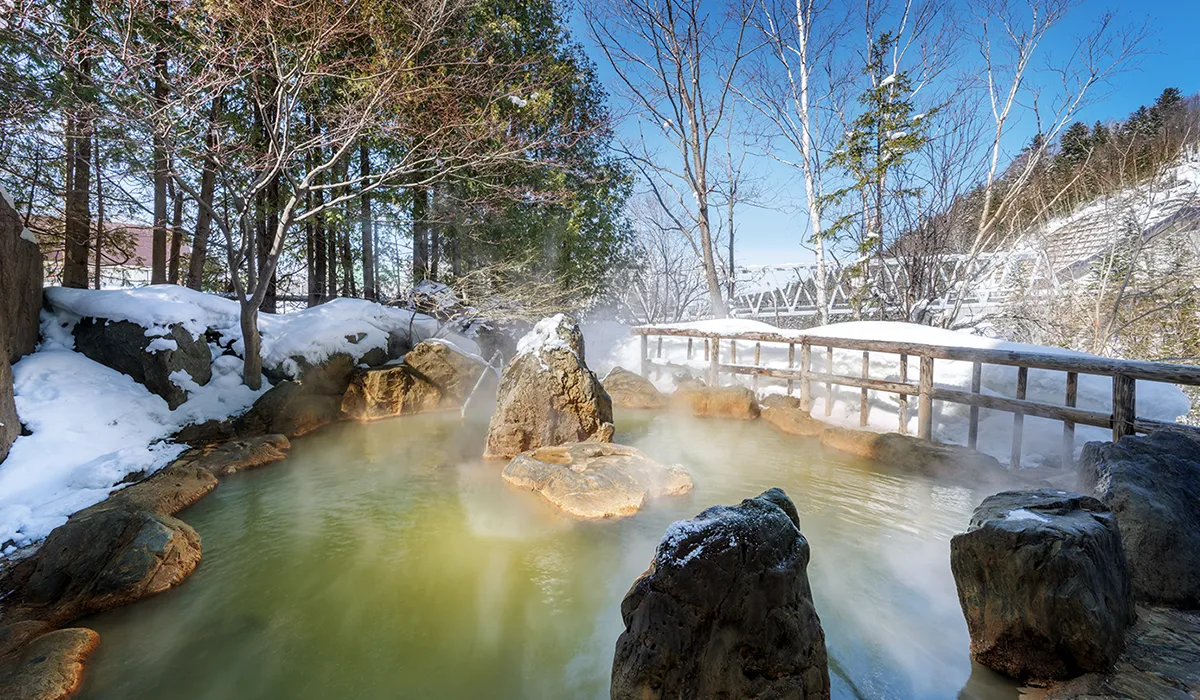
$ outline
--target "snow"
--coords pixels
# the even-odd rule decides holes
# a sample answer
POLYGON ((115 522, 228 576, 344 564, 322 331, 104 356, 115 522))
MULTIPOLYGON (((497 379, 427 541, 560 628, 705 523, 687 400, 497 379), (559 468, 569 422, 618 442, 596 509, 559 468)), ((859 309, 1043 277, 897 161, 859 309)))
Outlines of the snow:
MULTIPOLYGON (((559 327, 567 323, 566 317, 562 313, 540 320, 529 332, 519 339, 516 350, 517 355, 537 355, 540 360, 543 353, 558 350, 565 350, 574 354, 574 350, 558 333, 559 327)), ((542 364, 546 366, 543 359, 542 364)))
MULTIPOLYGON (((244 386, 241 359, 242 346, 238 302, 176 286, 161 285, 140 288, 96 291, 54 288, 44 290, 52 310, 42 312, 42 346, 13 365, 15 400, 18 414, 30 434, 19 437, 0 466, 0 555, 37 542, 75 512, 101 501, 128 480, 134 481, 165 466, 187 448, 168 439, 186 425, 241 415, 272 385, 265 378, 258 392, 244 386), (73 327, 83 315, 143 325, 151 352, 177 349, 177 342, 167 334, 176 322, 198 339, 213 331, 222 339, 213 345, 212 379, 202 387, 185 370, 172 373, 169 380, 188 392, 188 401, 171 411, 164 400, 129 377, 74 352, 73 327)), ((340 299, 288 315, 261 314, 259 319, 264 367, 295 368, 294 356, 317 364, 337 352, 351 353, 357 360, 373 349, 387 349, 390 335, 411 342, 434 339, 472 357, 479 355, 475 342, 444 332, 434 318, 357 299, 340 299)))
POLYGON ((1046 516, 1023 508, 1019 508, 1008 512, 1005 516, 1005 520, 1022 521, 1050 522, 1050 518, 1046 516))
POLYGON ((27 228, 23 228, 19 237, 35 244, 38 244, 38 240, 31 230, 27 228))
POLYGON ((5 189, 1 183, 0 186, 0 196, 3 200, 9 207, 15 211, 16 207, 12 199, 5 189))
POLYGON ((508 100, 514 105, 519 108, 524 108, 529 102, 517 95, 509 95, 508 100))
POLYGON ((885 87, 891 85, 897 81, 897 75, 893 73, 885 78, 880 82, 880 87, 885 87))
MULTIPOLYGON (((1012 342, 968 333, 909 323, 874 321, 839 323, 803 330, 780 329, 751 319, 720 319, 663 325, 668 328, 686 328, 725 335, 747 332, 772 332, 797 341, 807 335, 851 339, 868 339, 1085 357, 1090 355, 1065 349, 1012 342)), ((640 337, 620 337, 610 323, 596 339, 589 335, 592 326, 585 328, 589 365, 600 377, 618 365, 637 372, 640 365, 640 337)), ((1062 423, 1025 415, 1023 430, 1022 467, 1057 465, 1060 461, 1062 423)), ((1189 412, 1190 400, 1174 385, 1138 380, 1136 388, 1138 416, 1172 423, 1189 412)), ((814 386, 812 416, 851 428, 860 428, 860 389, 834 386, 831 415, 826 418, 824 385, 814 386)), ((1013 426, 1013 414, 981 408, 978 449, 1007 463, 1010 457, 1013 426)), ((934 438, 943 443, 965 444, 969 419, 968 406, 934 401, 934 438)), ((1065 372, 1033 369, 1028 372, 1027 399, 1057 405, 1064 405, 1066 378, 1065 372)), ((1105 413, 1111 412, 1112 379, 1103 376, 1079 374, 1077 407, 1105 413)), ((689 367, 696 376, 705 377, 708 369, 702 343, 694 341, 692 359, 687 359, 687 337, 662 337, 663 360, 689 367)), ((867 428, 878 431, 897 431, 899 410, 898 395, 871 391, 867 428)), ((1017 367, 984 364, 980 392, 994 396, 1015 397, 1017 367)), ((970 390, 973 367, 972 362, 936 360, 934 383, 943 388, 970 390)), ((890 354, 871 352, 868 376, 877 379, 899 381, 899 356, 890 354)), ((859 377, 862 367, 862 351, 834 350, 832 373, 859 377)), ((762 343, 761 365, 778 368, 788 368, 788 346, 783 343, 762 343)), ((1111 431, 1090 426, 1076 426, 1074 449, 1077 455, 1085 442, 1111 439, 1111 431)), ((785 381, 760 379, 760 395, 786 392, 785 381)), ((649 377, 661 391, 673 391, 673 372, 666 371, 649 377)), ((737 343, 738 364, 753 364, 754 343, 737 343)), ((812 369, 821 372, 828 371, 823 347, 812 353, 812 369)), ((909 399, 909 434, 916 434, 917 409, 915 397, 909 399)), ((919 370, 917 361, 909 359, 907 380, 915 383, 919 370)), ((752 378, 721 375, 722 384, 735 381, 749 385, 752 378)), ((721 363, 729 363, 729 343, 721 343, 721 363)), ((656 354, 658 337, 651 337, 650 352, 656 354)))

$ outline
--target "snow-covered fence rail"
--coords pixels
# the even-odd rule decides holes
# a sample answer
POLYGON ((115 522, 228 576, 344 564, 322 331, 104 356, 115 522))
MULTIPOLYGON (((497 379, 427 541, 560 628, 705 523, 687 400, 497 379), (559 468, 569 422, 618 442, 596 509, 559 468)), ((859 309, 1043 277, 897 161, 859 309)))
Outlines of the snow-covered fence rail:
POLYGON ((825 414, 831 415, 835 385, 857 388, 861 391, 860 423, 867 426, 869 390, 899 395, 899 433, 908 432, 910 396, 917 399, 917 434, 921 439, 932 439, 934 400, 969 406, 967 446, 977 448, 980 408, 1013 413, 1011 465, 1015 468, 1021 465, 1023 417, 1030 416, 1063 422, 1063 463, 1072 461, 1076 424, 1111 429, 1113 441, 1138 432, 1149 432, 1176 424, 1137 416, 1135 380, 1200 386, 1200 367, 1153 362, 987 348, 960 347, 899 341, 827 337, 813 335, 760 332, 719 333, 691 329, 641 326, 630 329, 641 340, 640 373, 647 378, 654 369, 694 369, 694 365, 663 360, 663 337, 687 338, 687 361, 703 352, 710 384, 717 385, 722 374, 750 376, 756 391, 760 376, 786 381, 786 392, 791 396, 798 382, 802 410, 812 410, 816 390, 823 384, 825 414), (1030 369, 1066 372, 1063 405, 1026 399, 1030 369), (1109 377, 1112 382, 1111 411, 1105 412, 1077 407, 1079 374, 1109 377), (990 395, 981 392, 981 378, 984 364, 1017 367, 1016 390, 1013 397, 990 395), (973 365, 970 392, 934 385, 935 360, 967 362, 973 365), (899 355, 899 381, 870 376, 870 353, 899 355), (862 366, 859 376, 834 373, 834 350, 862 352, 862 366), (787 346, 787 368, 764 366, 761 362, 763 343, 787 346), (738 342, 753 348, 753 364, 738 363, 738 342), (824 352, 824 371, 814 370, 813 351, 824 352), (910 358, 918 364, 916 382, 910 378, 910 358), (652 350, 650 337, 658 338, 652 350))

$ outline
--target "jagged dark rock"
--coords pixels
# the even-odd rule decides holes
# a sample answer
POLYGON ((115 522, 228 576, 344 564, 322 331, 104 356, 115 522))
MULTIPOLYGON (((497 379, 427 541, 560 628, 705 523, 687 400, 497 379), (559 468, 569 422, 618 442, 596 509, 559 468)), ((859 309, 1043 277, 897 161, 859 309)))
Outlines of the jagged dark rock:
POLYGON ((151 392, 164 398, 172 410, 187 401, 187 391, 170 378, 173 373, 184 370, 197 385, 206 385, 211 378, 212 356, 204 336, 196 338, 179 324, 173 324, 164 338, 174 342, 176 349, 166 349, 150 352, 147 348, 159 338, 146 337, 146 328, 128 321, 116 321, 100 318, 84 317, 74 327, 75 350, 93 360, 125 374, 142 384, 151 392))
POLYGON ((796 509, 781 489, 771 489, 738 505, 710 507, 692 519, 674 523, 663 536, 649 569, 636 580, 620 606, 625 627, 617 642, 612 674, 611 697, 615 700, 642 700, 646 698, 681 698, 713 700, 720 698, 829 698, 830 690, 824 635, 813 602, 806 572, 810 547, 800 531, 796 509))
POLYGON ((1132 592, 1115 517, 1103 503, 1090 496, 1048 489, 1005 491, 989 497, 976 509, 966 532, 955 536, 950 544, 951 565, 971 640, 971 653, 977 662, 1021 681, 1043 681, 1067 679, 1088 672, 1105 670, 1115 662, 1124 648, 1126 631, 1135 620, 1132 592))
POLYGON ((1117 443, 1089 443, 1084 447, 1079 464, 1081 480, 1115 513, 1132 578, 1134 594, 1140 601, 1189 609, 1200 609, 1200 434, 1193 429, 1162 430, 1145 436, 1123 438, 1117 443))

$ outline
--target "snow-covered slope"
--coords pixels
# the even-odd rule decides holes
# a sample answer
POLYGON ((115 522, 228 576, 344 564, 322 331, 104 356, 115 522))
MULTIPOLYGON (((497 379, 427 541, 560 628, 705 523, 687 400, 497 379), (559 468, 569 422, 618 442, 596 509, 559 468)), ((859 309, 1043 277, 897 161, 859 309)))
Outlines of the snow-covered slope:
MULTIPOLYGON (((166 465, 186 448, 168 439, 184 425, 240 415, 272 385, 264 378, 261 391, 251 391, 242 383, 242 358, 225 353, 224 345, 240 355, 243 350, 237 302, 172 285, 96 291, 55 288, 45 290, 53 309, 42 313, 43 345, 13 366, 16 409, 31 434, 17 438, 8 457, 0 465, 0 554, 40 540, 74 513, 103 499, 131 475, 148 474, 166 465), (163 336, 170 324, 179 323, 196 338, 215 330, 222 342, 213 345, 213 377, 206 386, 189 385, 189 399, 175 410, 131 378, 74 352, 72 328, 84 315, 129 321, 145 327, 147 337, 163 336)), ((357 299, 339 299, 295 314, 259 316, 264 365, 292 374, 297 356, 316 364, 341 351, 358 357, 375 348, 387 349, 389 336, 397 335, 414 343, 438 335, 467 354, 478 354, 478 346, 463 337, 439 333, 440 324, 430 317, 357 299)))
MULTIPOLYGON (((800 338, 807 334, 837 338, 858 338, 1080 356, 1088 354, 1058 348, 1011 342, 957 331, 899 322, 852 322, 827 325, 806 330, 783 330, 754 320, 729 319, 674 324, 670 327, 725 333, 760 331, 800 338)), ((1138 412, 1141 417, 1171 422, 1190 411, 1190 400, 1175 385, 1137 381, 1138 412)), ((1062 423, 1028 416, 1024 420, 1022 465, 1057 464, 1061 447, 1062 423)), ((588 336, 588 363, 601 377, 617 365, 636 371, 640 363, 640 338, 631 337, 618 339, 612 327, 605 327, 606 337, 615 341, 603 346, 588 336)), ((981 415, 978 449, 1005 461, 1009 459, 1013 426, 1012 413, 983 409, 981 415)), ((814 386, 813 416, 851 427, 859 426, 860 390, 835 386, 830 417, 825 417, 824 386, 814 386)), ((934 437, 940 441, 961 444, 966 442, 969 407, 935 401, 934 437)), ((1061 405, 1065 399, 1065 372, 1030 370, 1028 378, 1027 399, 1061 405)), ((1079 375, 1078 407, 1108 413, 1111 409, 1111 379, 1099 376, 1079 375)), ((885 432, 898 429, 898 396, 871 391, 867 427, 885 432)), ((986 394, 1015 397, 1017 367, 984 365, 981 390, 986 394)), ((708 371, 702 348, 695 347, 692 360, 687 359, 687 338, 663 337, 663 359, 692 367, 699 377, 708 371)), ((972 363, 940 360, 935 363, 935 385, 970 390, 972 363)), ((899 358, 895 355, 870 353, 870 377, 895 381, 899 380, 899 358)), ((861 371, 862 352, 839 350, 834 352, 832 373, 858 377, 861 371)), ((788 347, 783 344, 762 344, 761 365, 782 368, 788 367, 788 347)), ((1087 441, 1111 439, 1110 431, 1087 426, 1076 427, 1076 451, 1087 441)), ((753 345, 746 343, 738 345, 738 364, 753 364, 753 345)), ((785 392, 785 382, 760 380, 760 394, 785 392)), ((826 371, 824 350, 812 354, 813 370, 826 371)), ((916 432, 916 400, 909 399, 909 432, 916 432)), ((652 379, 666 392, 673 389, 670 373, 652 379)), ((721 362, 729 363, 728 343, 721 344, 721 362)), ((908 380, 915 381, 918 369, 910 360, 908 380)), ((736 381, 749 385, 750 377, 737 377, 736 381)), ((650 349, 653 354, 658 346, 654 339, 650 349)), ((724 383, 731 381, 728 375, 721 376, 724 383)))

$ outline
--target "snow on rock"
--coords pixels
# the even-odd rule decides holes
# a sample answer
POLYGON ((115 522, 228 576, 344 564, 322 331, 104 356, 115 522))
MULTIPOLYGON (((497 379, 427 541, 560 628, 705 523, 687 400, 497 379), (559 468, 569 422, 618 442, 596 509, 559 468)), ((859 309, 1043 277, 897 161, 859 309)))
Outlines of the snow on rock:
MULTIPOLYGON (((839 323, 803 330, 781 329, 751 319, 721 319, 663 325, 669 328, 686 328, 713 333, 768 332, 799 340, 806 335, 851 339, 868 339, 1085 357, 1091 355, 1066 349, 1013 342, 929 326, 897 322, 869 321, 839 323)), ((1022 466, 1052 465, 1060 462, 1062 422, 1028 416, 1024 420, 1022 466)), ((640 339, 626 335, 623 339, 608 323, 599 337, 610 342, 596 343, 587 334, 590 364, 601 376, 616 366, 634 369, 640 367, 640 339)), ((1188 413, 1191 401, 1174 385, 1139 380, 1136 387, 1139 417, 1171 422, 1188 413)), ((1005 462, 1010 458, 1013 423, 1011 413, 981 409, 978 449, 1005 462)), ((831 417, 825 419, 823 387, 814 391, 813 416, 848 427, 859 427, 860 395, 858 388, 835 387, 831 417)), ((965 444, 969 415, 968 406, 938 401, 934 405, 934 437, 943 443, 965 444)), ((1032 369, 1028 375, 1027 399, 1058 405, 1064 404, 1066 376, 1064 372, 1032 369)), ((1111 409, 1111 378, 1081 374, 1078 378, 1078 408, 1108 413, 1111 409)), ((868 428, 891 432, 898 428, 898 395, 871 391, 868 428)), ((981 378, 983 394, 1015 398, 1017 367, 984 364, 981 378)), ((708 367, 701 347, 688 361, 686 337, 663 337, 663 360, 690 367, 695 375, 705 377, 708 367)), ((971 362, 936 360, 934 383, 941 387, 969 390, 972 372, 971 362)), ((899 356, 872 352, 869 357, 871 378, 899 381, 899 356)), ((857 376, 861 373, 862 352, 837 349, 834 353, 832 373, 857 376)), ((788 346, 783 343, 762 343, 761 364, 782 369, 788 367, 788 346)), ((1103 428, 1076 426, 1076 454, 1087 441, 1111 439, 1111 432, 1103 428)), ((760 379, 760 395, 785 392, 785 382, 760 379)), ((752 363, 753 343, 738 343, 738 364, 752 363)), ((673 391, 672 373, 666 372, 653 380, 661 392, 673 391)), ((826 372, 824 348, 812 353, 812 366, 815 371, 826 372)), ((909 433, 916 434, 915 399, 910 399, 909 433)), ((918 366, 910 357, 907 380, 916 381, 918 366)), ((729 362, 729 342, 721 344, 721 362, 729 362)), ((737 377, 737 381, 749 385, 750 377, 737 377)), ((728 375, 722 375, 723 384, 732 381, 728 375)))
POLYGON ((566 350, 574 354, 573 347, 557 333, 560 326, 569 323, 563 314, 559 313, 541 320, 534 326, 532 330, 520 338, 517 345, 517 355, 539 355, 544 352, 556 350, 566 350))

